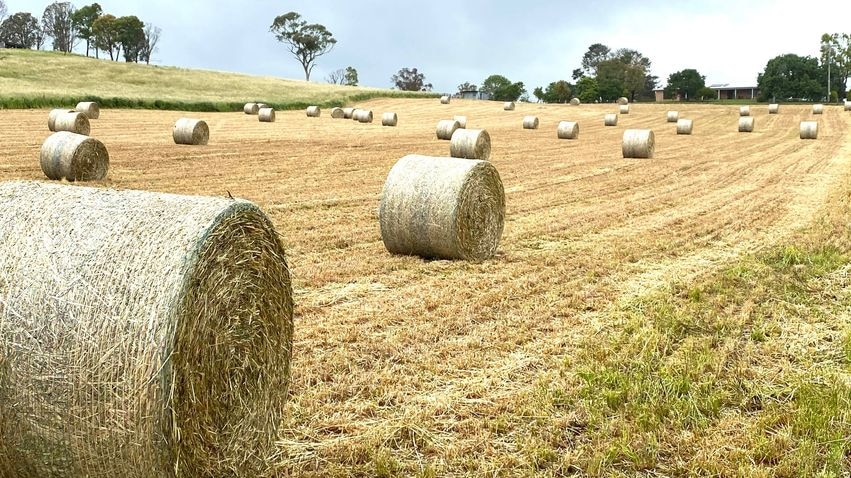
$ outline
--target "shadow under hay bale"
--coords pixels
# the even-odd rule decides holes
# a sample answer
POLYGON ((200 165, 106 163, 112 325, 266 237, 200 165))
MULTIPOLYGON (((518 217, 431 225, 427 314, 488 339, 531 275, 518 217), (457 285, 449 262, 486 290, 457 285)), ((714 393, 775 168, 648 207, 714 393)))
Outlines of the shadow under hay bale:
POLYGON ((91 131, 89 120, 85 114, 74 111, 75 112, 58 113, 54 119, 54 131, 59 132, 61 131, 70 132, 82 135, 89 135, 91 131))
POLYGON ((489 160, 491 152, 491 141, 488 131, 481 129, 457 129, 453 134, 450 141, 450 156, 457 158, 489 160))
POLYGON ((629 129, 624 131, 622 142, 622 152, 623 158, 631 158, 648 159, 653 157, 655 150, 655 136, 652 130, 646 129, 629 129))
POLYGON ((408 155, 399 160, 390 171, 383 189, 379 213, 382 240, 390 253, 416 255, 429 258, 460 259, 474 261, 481 261, 491 258, 497 249, 503 230, 505 211, 505 201, 503 185, 495 167, 488 161, 408 155))
POLYGON ((567 121, 562 121, 558 124, 557 131, 557 135, 558 139, 567 139, 569 140, 578 139, 579 131, 579 125, 577 122, 567 121))
POLYGON ((398 117, 396 113, 392 112, 385 112, 382 116, 382 126, 394 127, 397 126, 398 121, 398 117))
POLYGON ((173 139, 176 144, 187 145, 208 145, 210 135, 208 126, 206 122, 202 120, 187 118, 179 118, 176 122, 173 128, 173 139))
POLYGON ((258 113, 258 118, 259 122, 272 123, 276 121, 276 111, 272 108, 261 108, 258 113))
POLYGON ((45 175, 52 180, 84 181, 101 180, 106 177, 109 166, 109 154, 103 143, 96 139, 83 135, 63 131, 55 133, 48 137, 43 144, 40 151, 40 166, 45 175))
POLYGON ((49 131, 54 132, 56 131, 55 126, 55 122, 57 117, 63 114, 68 113, 74 113, 76 110, 62 109, 53 109, 49 112, 48 119, 48 127, 49 131))
POLYGON ((5 238, 0 255, 0 358, 0 476, 24 478, 47 477, 253 477, 270 475, 268 459, 279 451, 275 445, 289 383, 293 325, 290 277, 282 244, 270 221, 258 207, 248 201, 27 182, 0 183, 0 236, 5 238))
POLYGON ((88 119, 93 120, 99 119, 100 111, 99 104, 96 102, 80 102, 75 106, 75 111, 79 112, 85 115, 88 119))

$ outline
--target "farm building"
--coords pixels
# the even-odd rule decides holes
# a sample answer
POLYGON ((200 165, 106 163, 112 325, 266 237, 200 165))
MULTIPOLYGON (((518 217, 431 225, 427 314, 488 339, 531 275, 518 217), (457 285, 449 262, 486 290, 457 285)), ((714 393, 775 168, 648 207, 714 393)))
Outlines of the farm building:
POLYGON ((462 91, 455 95, 458 98, 462 99, 485 100, 491 100, 490 94, 481 91, 473 90, 466 90, 462 91))
POLYGON ((731 86, 725 83, 726 84, 713 84, 708 87, 717 92, 717 99, 721 100, 734 99, 755 99, 759 94, 759 90, 757 86, 731 86))

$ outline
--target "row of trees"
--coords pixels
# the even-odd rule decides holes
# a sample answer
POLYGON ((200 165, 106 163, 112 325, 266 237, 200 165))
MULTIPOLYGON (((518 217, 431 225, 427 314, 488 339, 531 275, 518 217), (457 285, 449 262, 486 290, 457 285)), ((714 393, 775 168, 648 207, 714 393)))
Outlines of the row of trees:
POLYGON ((111 60, 117 61, 122 57, 128 62, 150 62, 151 56, 156 50, 161 34, 161 29, 151 24, 146 24, 135 16, 116 17, 110 14, 104 14, 100 5, 96 2, 78 9, 69 2, 54 2, 46 7, 40 20, 28 12, 19 12, 5 18, 7 8, 4 0, 0 0, 0 40, 12 47, 41 49, 45 44, 47 38, 52 38, 52 50, 70 53, 80 40, 85 40, 87 57, 94 49, 95 56, 99 57, 99 51, 107 52, 111 60))

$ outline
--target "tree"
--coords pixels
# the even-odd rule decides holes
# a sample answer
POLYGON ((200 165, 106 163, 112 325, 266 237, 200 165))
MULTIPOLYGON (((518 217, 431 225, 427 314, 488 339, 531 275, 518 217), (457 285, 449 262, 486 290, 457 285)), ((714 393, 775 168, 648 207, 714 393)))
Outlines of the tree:
POLYGON ((74 45, 76 37, 76 28, 72 20, 76 8, 69 2, 54 2, 46 7, 42 16, 42 29, 45 34, 53 38, 53 50, 66 53, 70 53, 74 45))
POLYGON ((816 58, 807 56, 803 57, 795 54, 786 54, 775 57, 768 61, 763 72, 758 75, 758 85, 762 100, 774 98, 789 99, 795 98, 806 99, 821 98, 824 94, 824 88, 826 77, 816 58))
POLYGON ((465 82, 461 84, 457 86, 457 88, 459 92, 468 91, 477 91, 478 89, 477 85, 473 84, 469 82, 465 82))
POLYGON ((270 31, 274 33, 279 42, 285 44, 291 53, 301 64, 304 70, 306 80, 309 81, 311 72, 314 67, 317 58, 332 50, 337 41, 326 27, 320 24, 309 24, 301 19, 301 15, 295 12, 291 12, 276 17, 270 27, 270 31))
POLYGON ((712 100, 716 99, 718 95, 715 90, 705 86, 695 92, 695 97, 702 101, 707 100, 712 100))
POLYGON ((157 45, 161 36, 162 29, 152 24, 145 24, 144 31, 144 39, 142 47, 139 52, 139 59, 143 61, 147 64, 150 64, 150 60, 153 53, 157 51, 157 45))
POLYGON ((614 58, 622 64, 624 69, 623 76, 623 85, 630 100, 633 101, 638 97, 646 93, 652 94, 652 89, 655 88, 655 83, 656 77, 650 75, 651 61, 636 50, 628 49, 619 49, 614 53, 614 58), (648 83, 654 84, 649 91, 646 90, 648 83))
MULTIPOLYGON (((597 67, 602 62, 611 59, 611 50, 607 45, 596 43, 589 46, 588 51, 583 56, 581 63, 582 70, 586 75, 593 76, 597 76, 597 67)), ((578 72, 574 71, 574 75, 578 72)))
POLYGON ((348 66, 345 70, 343 84, 347 86, 357 86, 359 82, 358 73, 356 69, 352 66, 348 66))
POLYGON ((822 65, 827 65, 829 56, 831 82, 830 89, 838 91, 840 95, 844 97, 846 93, 848 80, 851 75, 851 34, 843 33, 844 34, 835 33, 833 34, 823 34, 821 40, 821 61, 822 65))
POLYGON ((19 12, 5 19, 0 26, 0 39, 7 44, 27 48, 40 47, 40 36, 42 35, 38 20, 32 14, 25 12, 19 12))
POLYGON ((483 81, 479 91, 490 95, 491 99, 499 101, 516 101, 526 93, 525 85, 521 82, 513 83, 505 77, 501 75, 491 75, 483 81))
POLYGON ((326 81, 330 84, 343 84, 345 76, 345 70, 341 68, 329 73, 326 77, 326 81))
MULTIPOLYGON (((93 39, 92 26, 95 20, 102 15, 102 8, 98 3, 94 3, 83 7, 75 11, 72 15, 72 21, 77 31, 77 36, 86 40, 86 56, 89 57, 90 45, 93 39)), ((97 48, 96 53, 97 56, 97 48)))
POLYGON ((597 73, 596 77, 599 97, 604 101, 613 101, 622 96, 626 96, 628 92, 624 79, 625 77, 625 66, 619 60, 611 59, 599 63, 597 67, 597 73))
POLYGON ((116 25, 118 33, 118 42, 121 46, 123 53, 126 62, 138 62, 141 52, 145 46, 145 35, 144 24, 137 16, 125 16, 116 19, 116 25))
POLYGON ((119 25, 115 16, 110 14, 106 14, 97 18, 92 24, 92 32, 94 43, 96 48, 108 52, 111 60, 117 60, 120 52, 120 34, 119 25))
POLYGON ((584 71, 580 68, 578 68, 573 70, 572 75, 572 80, 577 81, 581 78, 585 76, 584 71))
POLYGON ((698 71, 694 69, 686 69, 671 74, 668 78, 665 93, 670 96, 674 96, 677 92, 686 100, 698 98, 698 92, 705 87, 705 76, 700 75, 698 71))
POLYGON ((591 103, 596 101, 599 97, 598 83, 596 78, 588 76, 584 76, 578 80, 575 86, 575 96, 585 103, 591 103))
POLYGON ((425 74, 418 72, 417 68, 403 68, 391 77, 391 81, 399 90, 406 91, 430 91, 433 85, 429 83, 425 83, 425 74))
POLYGON ((562 80, 550 83, 545 89, 540 87, 536 88, 533 93, 538 98, 547 103, 566 103, 570 101, 572 92, 572 87, 567 81, 562 80))

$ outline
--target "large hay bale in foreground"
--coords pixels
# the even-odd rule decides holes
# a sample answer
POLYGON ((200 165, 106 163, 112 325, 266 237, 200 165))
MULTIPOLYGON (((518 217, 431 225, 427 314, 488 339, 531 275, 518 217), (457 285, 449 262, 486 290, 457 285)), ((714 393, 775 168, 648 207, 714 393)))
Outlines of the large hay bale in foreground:
POLYGON ((49 112, 48 119, 48 127, 49 131, 54 132, 56 131, 55 126, 55 121, 58 116, 67 113, 72 113, 76 110, 62 109, 53 109, 49 112))
POLYGON ((503 229, 505 210, 504 186, 495 167, 488 161, 408 155, 399 160, 389 173, 383 189, 379 212, 382 240, 390 253, 449 259, 483 261, 493 256, 498 246, 503 229))
POLYGON ((768 109, 769 114, 778 114, 779 112, 779 104, 769 104, 768 109))
POLYGON ((458 128, 452 135, 450 145, 450 156, 457 158, 489 160, 491 152, 491 140, 488 132, 483 129, 472 129, 470 130, 458 128))
POLYGON ((451 140, 453 134, 456 130, 460 128, 459 123, 455 120, 440 120, 437 125, 436 130, 436 135, 439 140, 451 140))
POLYGON ((581 103, 580 99, 578 98, 573 98, 570 100, 570 104, 576 106, 580 105, 581 103))
POLYGON ((604 117, 604 125, 607 126, 616 126, 618 121, 618 115, 613 113, 611 114, 606 114, 604 117))
POLYGON ((85 115, 89 120, 95 120, 99 118, 100 112, 99 104, 96 102, 80 102, 75 106, 75 111, 79 112, 85 115))
POLYGON ((60 113, 55 116, 53 125, 56 132, 63 131, 84 135, 89 135, 91 131, 89 119, 85 114, 75 111, 73 112, 60 113))
POLYGON ((282 245, 270 221, 255 205, 246 201, 28 182, 0 183, 0 392, 0 476, 22 478, 254 477, 271 475, 269 457, 274 456, 289 381, 293 323, 290 278, 282 245))
POLYGON ((750 108, 748 105, 744 105, 739 107, 739 113, 740 117, 746 117, 750 116, 750 108))
POLYGON ((261 122, 266 122, 270 123, 276 121, 276 113, 274 109, 266 107, 268 108, 261 108, 258 113, 258 120, 261 122))
POLYGON ((342 108, 338 107, 333 107, 330 112, 330 115, 332 119, 341 119, 345 118, 345 114, 342 108))
POLYGON ((514 111, 516 106, 514 102, 510 101, 504 103, 503 108, 506 111, 514 111))
POLYGON ((457 115, 452 118, 459 123, 459 128, 464 129, 466 129, 467 123, 468 120, 466 116, 457 115))
POLYGON ((355 109, 356 108, 348 107, 342 109, 344 114, 343 118, 348 119, 352 119, 355 109))
POLYGON ((693 120, 687 119, 679 119, 676 124, 676 131, 678 135, 691 135, 693 130, 693 120))
POLYGON ((69 132, 63 131, 52 134, 46 139, 40 150, 40 166, 45 175, 52 180, 85 181, 105 179, 109 165, 109 154, 103 143, 94 138, 69 132))
POLYGON ((675 123, 679 120, 679 115, 678 111, 668 111, 666 115, 666 118, 667 122, 671 123, 675 123))
POLYGON ((206 122, 202 120, 189 118, 179 118, 173 127, 173 139, 176 144, 189 145, 204 145, 208 144, 210 134, 208 126, 206 122))
POLYGON ((539 121, 538 117, 534 116, 524 116, 522 124, 524 129, 537 129, 539 125, 539 121))
POLYGON ((244 113, 248 115, 256 115, 259 113, 260 105, 257 104, 259 103, 246 103, 244 106, 244 113))
POLYGON ((446 95, 440 97, 440 103, 443 104, 449 104, 451 99, 450 100, 450 96, 446 95))
POLYGON ((621 104, 619 107, 619 114, 629 114, 630 110, 630 105, 628 104, 621 104))
POLYGON ((320 117, 321 115, 321 108, 318 106, 310 106, 306 108, 306 113, 307 117, 320 117))
POLYGON ((382 116, 382 126, 394 127, 397 126, 398 121, 398 117, 396 113, 392 112, 385 112, 382 116))
POLYGON ((823 104, 813 104, 812 107, 812 114, 816 115, 820 115, 823 114, 824 106, 823 104))
POLYGON ((579 131, 579 124, 576 122, 566 121, 562 121, 558 124, 557 131, 557 135, 558 139, 566 139, 570 140, 574 139, 578 139, 579 131))
POLYGON ((738 128, 738 132, 753 132, 754 128, 754 118, 749 116, 739 117, 738 128))
POLYGON ((618 97, 617 103, 620 105, 627 105, 629 102, 628 98, 624 97, 620 97, 619 99, 618 97))
POLYGON ((622 143, 622 153, 624 158, 652 158, 655 150, 655 136, 652 130, 646 129, 629 129, 624 131, 622 143))
POLYGON ((370 110, 360 109, 356 109, 353 113, 352 119, 361 123, 373 123, 373 112, 370 110))
POLYGON ((818 122, 814 121, 802 121, 800 124, 800 139, 811 139, 815 140, 818 136, 818 122))

